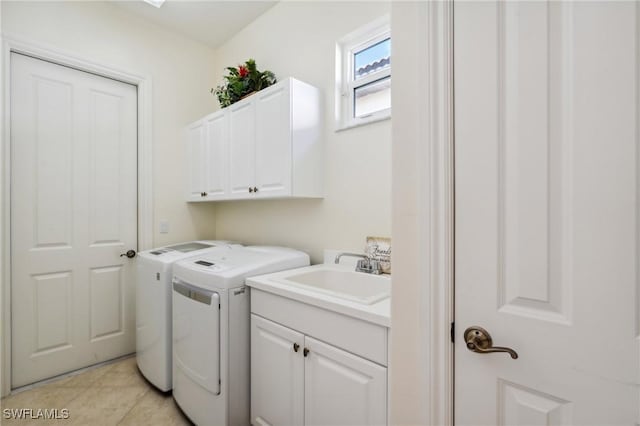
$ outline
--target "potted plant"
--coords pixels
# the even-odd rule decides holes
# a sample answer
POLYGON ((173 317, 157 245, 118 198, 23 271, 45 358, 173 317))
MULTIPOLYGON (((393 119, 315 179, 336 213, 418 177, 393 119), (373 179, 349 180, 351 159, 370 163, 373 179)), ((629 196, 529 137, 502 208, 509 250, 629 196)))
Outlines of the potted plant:
POLYGON ((215 94, 222 108, 226 107, 253 93, 272 85, 277 81, 274 73, 267 70, 260 72, 256 66, 255 60, 249 58, 245 63, 235 67, 226 67, 229 74, 224 76, 225 84, 217 86, 215 89, 211 88, 211 93, 215 94))

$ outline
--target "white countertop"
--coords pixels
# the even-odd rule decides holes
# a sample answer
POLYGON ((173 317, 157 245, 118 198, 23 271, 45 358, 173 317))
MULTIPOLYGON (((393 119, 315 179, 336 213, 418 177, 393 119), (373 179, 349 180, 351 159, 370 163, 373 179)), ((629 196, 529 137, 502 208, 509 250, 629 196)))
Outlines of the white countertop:
MULTIPOLYGON (((353 271, 353 267, 341 265, 327 264, 321 264, 247 278, 246 284, 250 287, 332 311, 386 327, 391 327, 390 310, 390 297, 373 304, 367 305, 347 300, 308 288, 290 285, 284 281, 290 276, 316 270, 322 270, 353 271)), ((391 283, 391 277, 388 282, 391 283)))

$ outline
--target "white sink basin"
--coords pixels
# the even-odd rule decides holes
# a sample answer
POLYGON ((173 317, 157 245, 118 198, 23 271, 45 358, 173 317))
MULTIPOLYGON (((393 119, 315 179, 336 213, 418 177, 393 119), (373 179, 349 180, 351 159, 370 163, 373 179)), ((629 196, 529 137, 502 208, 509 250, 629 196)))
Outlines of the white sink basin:
POLYGON ((320 269, 288 275, 281 280, 287 284, 307 289, 362 304, 369 305, 390 297, 390 277, 383 275, 381 276, 346 270, 328 267, 320 269))

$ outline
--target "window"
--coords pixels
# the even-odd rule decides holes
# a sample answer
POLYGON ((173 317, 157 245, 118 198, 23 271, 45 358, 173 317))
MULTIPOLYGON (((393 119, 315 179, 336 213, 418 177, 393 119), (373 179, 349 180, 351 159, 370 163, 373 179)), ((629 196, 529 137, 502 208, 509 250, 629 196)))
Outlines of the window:
POLYGON ((348 35, 337 44, 336 55, 336 121, 338 130, 352 127, 371 122, 389 118, 391 114, 391 40, 389 18, 384 17, 348 35))

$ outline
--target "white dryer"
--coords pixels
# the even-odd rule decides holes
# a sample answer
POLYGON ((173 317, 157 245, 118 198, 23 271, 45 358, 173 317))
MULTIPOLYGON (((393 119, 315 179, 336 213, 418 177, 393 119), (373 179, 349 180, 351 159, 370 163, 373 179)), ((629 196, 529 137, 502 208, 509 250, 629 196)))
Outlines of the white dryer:
POLYGON ((211 250, 228 251, 232 245, 227 241, 193 241, 140 252, 137 259, 136 300, 136 355, 138 367, 147 380, 162 391, 168 391, 172 389, 172 377, 171 320, 172 316, 171 293, 172 265, 178 260, 204 253, 211 250))
POLYGON ((308 255, 296 250, 278 247, 251 246, 234 248, 225 253, 206 253, 200 256, 177 262, 174 266, 173 289, 173 376, 174 380, 173 397, 186 415, 197 425, 250 425, 250 321, 249 288, 245 286, 245 279, 252 276, 306 266, 310 263, 308 255))

